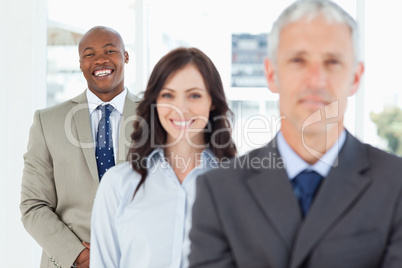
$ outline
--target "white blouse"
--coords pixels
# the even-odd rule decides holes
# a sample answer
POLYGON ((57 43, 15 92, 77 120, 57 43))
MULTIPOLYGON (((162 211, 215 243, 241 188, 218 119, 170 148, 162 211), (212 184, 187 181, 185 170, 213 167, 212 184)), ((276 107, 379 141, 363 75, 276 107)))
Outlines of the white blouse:
POLYGON ((188 256, 190 249, 190 241, 188 235, 191 228, 191 214, 196 192, 196 178, 208 170, 217 166, 217 161, 210 150, 204 150, 201 156, 200 164, 189 173, 181 185, 172 168, 166 160, 162 149, 156 149, 147 157, 148 175, 145 182, 141 187, 133 200, 133 194, 140 180, 140 175, 132 169, 129 162, 125 162, 110 169, 103 178, 97 192, 92 213, 90 263, 91 267, 99 268, 103 267, 140 268, 169 268, 188 267, 188 256))

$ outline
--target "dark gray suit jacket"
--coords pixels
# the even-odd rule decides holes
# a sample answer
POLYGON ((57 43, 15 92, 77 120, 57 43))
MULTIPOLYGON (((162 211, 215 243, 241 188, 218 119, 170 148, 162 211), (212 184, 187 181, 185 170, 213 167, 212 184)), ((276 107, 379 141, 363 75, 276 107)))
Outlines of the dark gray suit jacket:
POLYGON ((402 267, 402 159, 362 143, 348 133, 345 144, 339 155, 339 164, 331 169, 329 174, 324 180, 306 218, 302 220, 300 209, 277 149, 275 139, 265 147, 253 151, 247 155, 233 160, 229 165, 209 172, 200 177, 197 182, 197 196, 193 209, 193 224, 190 237, 192 243, 189 258, 191 268, 207 267, 216 268, 230 267, 253 268, 262 267, 283 268, 287 267, 330 268, 372 268, 376 267, 397 268, 402 267))

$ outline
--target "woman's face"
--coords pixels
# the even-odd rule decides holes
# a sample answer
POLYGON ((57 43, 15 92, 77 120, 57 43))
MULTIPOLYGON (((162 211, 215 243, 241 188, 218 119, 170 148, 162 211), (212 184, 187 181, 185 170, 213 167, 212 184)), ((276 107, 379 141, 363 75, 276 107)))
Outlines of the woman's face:
POLYGON ((191 145, 197 146, 205 144, 204 137, 204 132, 209 130, 204 130, 207 124, 212 103, 210 95, 205 85, 202 75, 193 64, 189 64, 176 72, 167 79, 159 94, 156 101, 159 120, 167 133, 167 145, 173 145, 184 140, 191 145))

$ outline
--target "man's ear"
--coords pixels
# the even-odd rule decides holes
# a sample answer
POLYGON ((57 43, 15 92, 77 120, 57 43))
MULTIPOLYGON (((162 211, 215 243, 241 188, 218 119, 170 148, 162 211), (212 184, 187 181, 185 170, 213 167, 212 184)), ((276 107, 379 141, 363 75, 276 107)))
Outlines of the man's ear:
POLYGON ((129 55, 127 51, 125 51, 124 54, 124 62, 127 64, 129 61, 129 55))
POLYGON ((83 70, 82 69, 81 63, 81 59, 79 59, 79 67, 82 73, 83 70))
POLYGON ((274 93, 278 93, 277 83, 276 74, 276 70, 274 64, 274 62, 270 59, 265 59, 264 63, 265 67, 265 75, 268 83, 268 87, 270 91, 274 93))
POLYGON ((356 65, 353 77, 352 85, 351 89, 349 93, 349 97, 354 95, 357 91, 361 81, 364 71, 364 64, 361 62, 360 62, 356 65))

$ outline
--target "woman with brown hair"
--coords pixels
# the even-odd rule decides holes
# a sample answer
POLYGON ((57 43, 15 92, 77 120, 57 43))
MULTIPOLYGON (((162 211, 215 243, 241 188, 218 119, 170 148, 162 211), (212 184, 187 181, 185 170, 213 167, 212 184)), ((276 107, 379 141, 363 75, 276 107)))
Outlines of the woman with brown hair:
POLYGON ((190 250, 190 243, 188 233, 191 227, 191 213, 196 191, 196 182, 197 176, 219 165, 220 161, 231 158, 236 155, 236 148, 231 137, 231 128, 228 118, 230 111, 227 104, 220 76, 212 61, 202 52, 195 48, 178 48, 165 55, 156 65, 151 75, 142 101, 138 106, 131 147, 127 162, 110 169, 103 178, 98 190, 93 209, 91 239, 91 267, 188 267, 187 256, 190 250))

